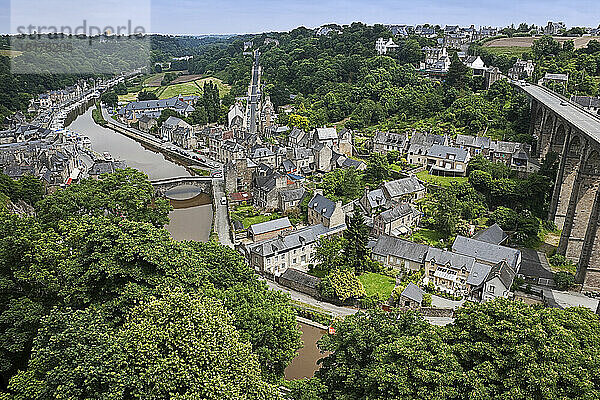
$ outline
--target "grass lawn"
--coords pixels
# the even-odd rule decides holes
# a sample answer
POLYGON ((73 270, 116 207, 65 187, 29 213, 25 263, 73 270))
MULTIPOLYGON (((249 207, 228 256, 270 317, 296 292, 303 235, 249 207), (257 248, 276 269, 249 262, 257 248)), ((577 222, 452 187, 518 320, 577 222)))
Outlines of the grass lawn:
POLYGON ((387 299, 391 294, 395 286, 395 278, 375 273, 368 272, 363 274, 358 277, 360 281, 361 281, 368 296, 378 293, 382 298, 387 299))
POLYGON ((22 54, 22 52, 20 51, 6 49, 2 49, 1 51, 0 49, 0 55, 9 57, 10 58, 16 57, 22 54))
MULTIPOLYGON (((186 82, 164 86, 148 86, 148 82, 153 83, 151 76, 144 81, 144 86, 143 90, 149 92, 153 92, 157 95, 159 99, 166 99, 181 95, 191 95, 198 96, 202 95, 204 83, 209 81, 217 85, 221 97, 228 93, 230 89, 230 86, 224 83, 219 79, 214 77, 201 78, 190 82, 186 82)), ((137 98, 138 92, 134 92, 119 96, 119 101, 135 101, 137 98)))
POLYGON ((250 217, 247 217, 243 218, 242 222, 244 226, 244 229, 246 229, 250 226, 254 224, 270 221, 276 219, 281 218, 281 215, 277 213, 274 213, 270 215, 263 215, 263 214, 250 217))
POLYGON ((437 185, 443 187, 449 187, 453 182, 459 183, 463 183, 467 181, 467 177, 448 177, 442 176, 432 175, 427 171, 422 171, 416 174, 419 179, 426 182, 430 184, 437 185))
POLYGON ((420 229, 413 232, 411 236, 411 240, 416 242, 438 247, 449 244, 448 242, 443 234, 437 231, 430 229, 420 229), (440 241, 444 238, 444 242, 440 241))
POLYGON ((497 55, 506 55, 510 57, 516 56, 517 57, 521 57, 524 52, 532 51, 529 47, 512 46, 508 46, 506 47, 485 47, 485 50, 490 53, 497 55))

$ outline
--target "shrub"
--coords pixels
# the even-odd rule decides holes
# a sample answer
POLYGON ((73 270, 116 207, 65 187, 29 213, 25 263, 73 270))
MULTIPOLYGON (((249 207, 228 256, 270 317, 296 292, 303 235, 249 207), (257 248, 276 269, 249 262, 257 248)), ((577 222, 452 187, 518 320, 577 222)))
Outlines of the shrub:
POLYGON ((571 287, 572 287, 575 281, 575 279, 574 275, 568 272, 564 271, 560 271, 554 274, 554 279, 557 289, 562 290, 567 290, 571 287))

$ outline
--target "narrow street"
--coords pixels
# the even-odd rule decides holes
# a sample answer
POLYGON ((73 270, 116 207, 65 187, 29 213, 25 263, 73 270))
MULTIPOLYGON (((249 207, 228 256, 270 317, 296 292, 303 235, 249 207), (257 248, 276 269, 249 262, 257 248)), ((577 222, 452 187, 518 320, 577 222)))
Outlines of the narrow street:
POLYGON ((235 248, 231 240, 229 219, 228 214, 228 204, 221 204, 221 199, 225 197, 224 180, 222 179, 213 179, 213 193, 214 215, 214 230, 217 234, 220 243, 231 248, 235 248))

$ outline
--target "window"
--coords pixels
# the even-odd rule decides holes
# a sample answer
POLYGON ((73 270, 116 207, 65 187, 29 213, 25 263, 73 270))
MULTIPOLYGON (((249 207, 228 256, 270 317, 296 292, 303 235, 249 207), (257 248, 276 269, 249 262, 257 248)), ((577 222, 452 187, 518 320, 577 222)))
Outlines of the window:
POLYGON ((492 294, 496 293, 495 292, 495 286, 491 285, 489 286, 488 287, 488 292, 492 294))
POLYGON ((301 256, 301 261, 304 262, 306 261, 306 256, 304 255, 301 256))

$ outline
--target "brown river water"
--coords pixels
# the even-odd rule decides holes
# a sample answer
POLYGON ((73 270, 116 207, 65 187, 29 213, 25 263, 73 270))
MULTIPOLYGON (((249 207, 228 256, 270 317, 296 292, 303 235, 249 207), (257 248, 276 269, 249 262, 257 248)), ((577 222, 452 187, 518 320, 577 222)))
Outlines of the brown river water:
MULTIPOLYGON (((92 108, 73 120, 67 129, 89 137, 91 141, 93 150, 98 153, 109 152, 115 159, 125 161, 128 166, 144 172, 151 180, 175 177, 190 176, 191 172, 183 166, 168 159, 162 154, 148 149, 134 140, 112 130, 95 124, 91 116, 92 108)), ((171 190, 166 193, 174 209, 169 215, 170 221, 166 228, 175 240, 184 240, 207 241, 210 234, 213 215, 213 211, 210 196, 199 192, 196 188, 189 186, 181 186, 171 190)), ((285 376, 287 380, 311 377, 318 368, 316 362, 323 356, 316 347, 316 342, 326 332, 319 329, 299 322, 304 347, 298 351, 298 355, 285 370, 285 376)))

